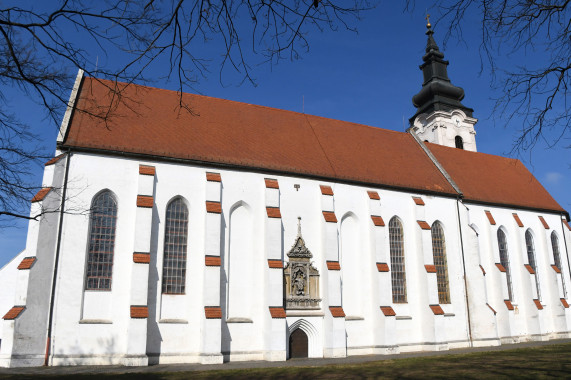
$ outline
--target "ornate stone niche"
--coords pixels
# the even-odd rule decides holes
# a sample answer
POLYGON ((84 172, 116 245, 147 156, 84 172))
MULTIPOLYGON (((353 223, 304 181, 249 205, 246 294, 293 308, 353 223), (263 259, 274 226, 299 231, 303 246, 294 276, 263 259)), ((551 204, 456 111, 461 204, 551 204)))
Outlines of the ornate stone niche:
POLYGON ((298 234, 294 243, 287 255, 289 260, 284 269, 285 299, 286 310, 313 310, 320 309, 319 286, 319 272, 313 265, 311 261, 312 254, 306 246, 301 234, 301 218, 298 218, 298 234))

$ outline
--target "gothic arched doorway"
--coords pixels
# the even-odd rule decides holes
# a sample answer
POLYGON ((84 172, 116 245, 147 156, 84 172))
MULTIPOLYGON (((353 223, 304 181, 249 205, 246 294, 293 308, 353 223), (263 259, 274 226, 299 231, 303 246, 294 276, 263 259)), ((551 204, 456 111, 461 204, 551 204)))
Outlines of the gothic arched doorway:
POLYGON ((305 332, 299 328, 295 330, 290 334, 289 343, 289 358, 308 358, 308 338, 305 332))

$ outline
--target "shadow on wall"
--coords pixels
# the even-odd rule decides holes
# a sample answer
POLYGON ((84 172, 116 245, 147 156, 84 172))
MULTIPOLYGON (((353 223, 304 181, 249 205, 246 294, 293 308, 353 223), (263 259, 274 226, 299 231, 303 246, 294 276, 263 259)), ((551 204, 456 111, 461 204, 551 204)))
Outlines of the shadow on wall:
POLYGON ((60 361, 59 365, 70 366, 85 365, 85 358, 89 358, 93 360, 97 359, 98 365, 111 365, 115 363, 123 357, 123 354, 118 353, 119 348, 117 346, 115 338, 111 337, 111 338, 97 338, 98 354, 96 354, 92 351, 85 351, 83 345, 77 344, 65 349, 65 353, 63 350, 56 350, 54 357, 60 361), (69 352, 73 352, 75 354, 70 354, 69 352), (102 351, 101 348, 105 348, 102 351))
MULTIPOLYGON (((159 228, 153 228, 151 232, 149 275, 147 302, 149 312, 149 316, 147 322, 147 343, 146 350, 149 360, 149 364, 158 364, 159 359, 159 355, 161 351, 162 338, 158 324, 159 317, 159 310, 157 310, 157 302, 160 298, 160 280, 157 263, 158 261, 158 248, 159 228)), ((152 225, 161 225, 160 215, 155 204, 152 210, 152 225)), ((156 187, 158 180, 156 176, 153 186, 153 193, 156 194, 156 187)))
POLYGON ((229 355, 232 337, 231 337, 229 329, 226 323, 228 314, 227 293, 228 277, 226 271, 226 244, 225 233, 227 225, 225 215, 222 214, 220 231, 221 241, 220 253, 221 257, 220 280, 220 304, 222 312, 221 331, 221 351, 223 354, 223 361, 226 362, 230 361, 229 355))

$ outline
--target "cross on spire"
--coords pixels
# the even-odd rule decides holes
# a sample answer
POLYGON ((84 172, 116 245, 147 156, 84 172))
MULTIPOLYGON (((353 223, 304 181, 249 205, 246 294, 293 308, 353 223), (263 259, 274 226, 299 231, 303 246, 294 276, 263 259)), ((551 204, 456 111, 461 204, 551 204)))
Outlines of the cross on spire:
POLYGON ((427 24, 426 26, 427 28, 431 28, 430 19, 429 21, 430 17, 430 14, 427 13, 425 19, 427 20, 427 24))

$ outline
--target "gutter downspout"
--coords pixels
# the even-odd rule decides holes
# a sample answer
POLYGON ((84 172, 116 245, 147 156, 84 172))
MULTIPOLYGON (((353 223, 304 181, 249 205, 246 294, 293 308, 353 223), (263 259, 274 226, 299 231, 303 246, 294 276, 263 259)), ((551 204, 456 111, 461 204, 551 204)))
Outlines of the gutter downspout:
POLYGON ((66 196, 71 154, 70 150, 68 148, 66 159, 66 166, 63 187, 62 194, 62 198, 59 221, 54 266, 54 271, 52 281, 51 292, 49 304, 49 313, 47 335, 46 348, 44 366, 49 366, 49 360, 51 341, 53 319, 54 303, 56 288, 58 270, 59 256, 61 244, 62 230, 66 196))

